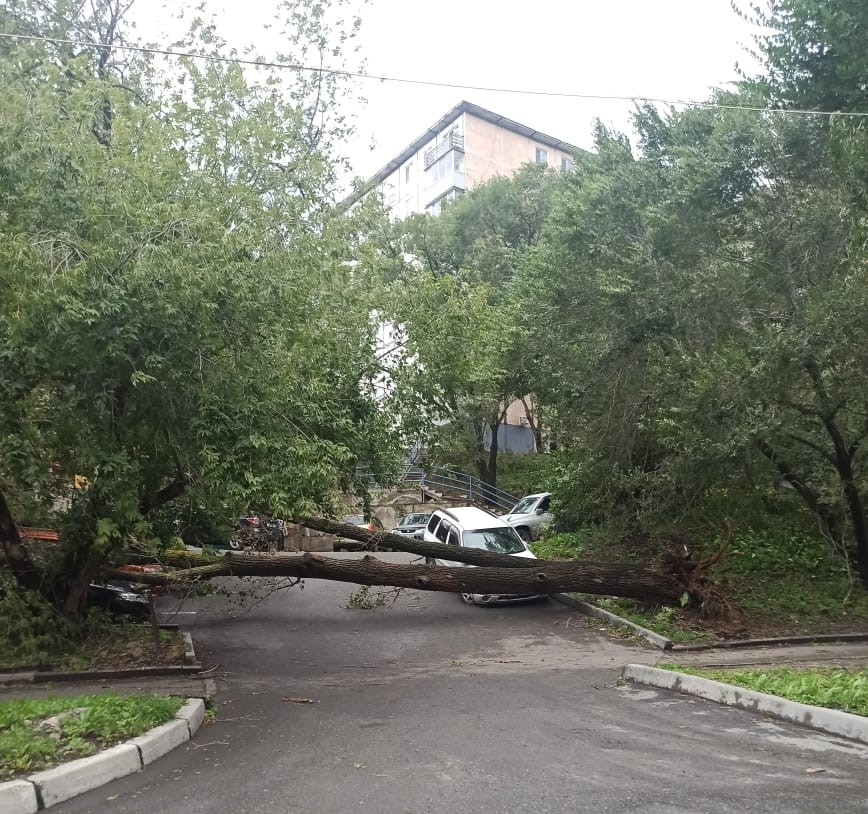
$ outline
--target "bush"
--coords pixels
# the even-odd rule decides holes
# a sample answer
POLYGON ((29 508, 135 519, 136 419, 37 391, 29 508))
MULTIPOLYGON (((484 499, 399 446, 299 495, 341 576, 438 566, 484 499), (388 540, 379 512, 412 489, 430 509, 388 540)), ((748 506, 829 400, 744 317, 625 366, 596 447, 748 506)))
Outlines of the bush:
POLYGON ((38 593, 22 589, 14 577, 6 568, 0 567, 0 667, 40 666, 49 664, 54 653, 68 650, 73 631, 59 617, 47 600, 38 593))

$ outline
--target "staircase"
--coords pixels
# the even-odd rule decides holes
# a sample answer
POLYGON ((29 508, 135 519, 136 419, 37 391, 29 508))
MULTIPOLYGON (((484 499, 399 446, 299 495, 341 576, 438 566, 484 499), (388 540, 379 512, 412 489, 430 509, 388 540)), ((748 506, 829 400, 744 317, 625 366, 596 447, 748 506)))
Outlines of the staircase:
MULTIPOLYGON (((518 497, 498 488, 484 483, 478 478, 469 474, 443 467, 426 465, 424 459, 424 451, 420 443, 416 443, 409 450, 399 473, 398 484, 401 489, 419 488, 421 503, 436 501, 458 501, 485 506, 492 509, 507 511, 518 502, 518 497)), ((356 473, 357 478, 364 479, 373 484, 381 483, 381 479, 378 474, 359 467, 356 473)))

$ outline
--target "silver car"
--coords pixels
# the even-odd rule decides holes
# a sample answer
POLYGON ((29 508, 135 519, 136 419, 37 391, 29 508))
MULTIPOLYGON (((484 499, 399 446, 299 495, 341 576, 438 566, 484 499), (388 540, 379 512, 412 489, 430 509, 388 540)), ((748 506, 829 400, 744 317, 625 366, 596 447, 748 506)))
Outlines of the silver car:
POLYGON ((521 499, 502 519, 516 530, 525 542, 539 539, 541 528, 552 521, 552 516, 549 510, 551 494, 546 492, 530 495, 521 499))
POLYGON ((431 514, 430 512, 417 512, 402 516, 398 521, 394 533, 401 534, 407 536, 415 536, 417 532, 423 530, 428 522, 431 514))
MULTIPOLYGON (((530 559, 536 558, 516 531, 496 515, 475 506, 439 509, 432 513, 421 539, 429 542, 437 542, 460 547, 478 549, 530 559)), ((461 593, 464 603, 484 605, 527 601, 542 598, 544 594, 479 594, 461 593)), ((469 567, 462 563, 426 557, 428 564, 469 567)))

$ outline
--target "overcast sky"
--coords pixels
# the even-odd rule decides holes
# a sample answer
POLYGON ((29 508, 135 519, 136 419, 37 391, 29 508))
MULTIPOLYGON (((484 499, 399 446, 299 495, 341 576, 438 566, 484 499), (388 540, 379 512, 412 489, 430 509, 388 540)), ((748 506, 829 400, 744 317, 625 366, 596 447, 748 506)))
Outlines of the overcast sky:
MULTIPOLYGON (((546 4, 514 0, 372 0, 370 5, 351 0, 364 20, 360 39, 369 74, 460 84, 556 92, 698 100, 707 98, 710 88, 736 80, 736 62, 755 71, 744 51, 752 32, 733 11, 728 0, 555 0, 546 4)), ((355 110, 359 137, 347 150, 357 174, 367 178, 458 102, 467 100, 580 147, 589 147, 594 117, 626 131, 632 102, 564 98, 413 85, 367 80, 360 86, 369 103, 355 110)), ((209 7, 222 10, 222 34, 240 48, 255 41, 264 52, 279 50, 277 44, 268 47, 269 32, 264 25, 273 18, 274 3, 267 0, 208 0, 209 7)), ((164 39, 168 29, 153 18, 143 20, 147 38, 164 39)), ((138 8, 154 7, 155 0, 144 0, 138 8)), ((170 6, 187 5, 181 0, 168 0, 170 6)))

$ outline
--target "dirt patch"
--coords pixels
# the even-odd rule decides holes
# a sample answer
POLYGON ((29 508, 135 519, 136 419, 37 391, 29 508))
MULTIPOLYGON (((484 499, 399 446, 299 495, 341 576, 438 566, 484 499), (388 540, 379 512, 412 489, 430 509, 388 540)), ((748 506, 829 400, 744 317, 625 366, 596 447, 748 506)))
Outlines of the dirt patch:
POLYGON ((152 630, 146 626, 139 629, 123 629, 118 633, 89 641, 86 646, 91 654, 91 663, 88 668, 93 670, 126 669, 161 666, 180 666, 184 665, 185 651, 184 640, 179 632, 160 630, 159 645, 155 646, 152 630))

